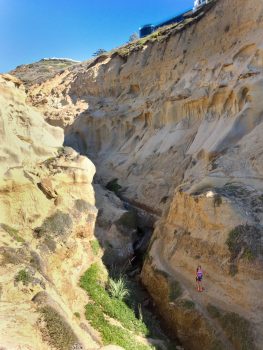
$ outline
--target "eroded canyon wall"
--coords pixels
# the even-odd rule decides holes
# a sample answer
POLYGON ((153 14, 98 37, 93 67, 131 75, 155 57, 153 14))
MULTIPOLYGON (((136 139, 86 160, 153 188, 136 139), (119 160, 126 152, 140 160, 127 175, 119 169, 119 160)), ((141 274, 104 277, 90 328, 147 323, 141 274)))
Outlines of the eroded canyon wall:
POLYGON ((28 100, 42 111, 50 123, 64 127, 66 135, 65 144, 90 157, 96 163, 98 179, 105 184, 116 177, 122 189, 121 195, 126 200, 144 207, 159 217, 142 273, 142 279, 155 300, 168 326, 178 335, 186 349, 252 349, 263 345, 262 323, 263 319, 262 290, 263 286, 262 272, 263 170, 262 118, 263 114, 263 3, 259 0, 222 0, 213 3, 203 14, 141 40, 136 44, 125 47, 64 72, 41 85, 31 87, 28 100), (202 264, 206 271, 206 291, 202 294, 195 293, 194 276, 196 264, 202 264))
POLYGON ((91 184, 95 170, 92 162, 76 153, 73 149, 62 147, 64 138, 62 129, 51 126, 45 122, 41 114, 25 103, 26 96, 24 88, 20 81, 8 75, 0 76, 0 133, 1 137, 0 154, 1 173, 0 194, 0 348, 9 350, 22 349, 34 350, 41 349, 98 349, 100 344, 91 337, 92 332, 83 315, 87 297, 84 291, 79 286, 79 277, 92 261, 92 254, 89 242, 93 237, 97 210, 95 206, 94 192, 91 184))

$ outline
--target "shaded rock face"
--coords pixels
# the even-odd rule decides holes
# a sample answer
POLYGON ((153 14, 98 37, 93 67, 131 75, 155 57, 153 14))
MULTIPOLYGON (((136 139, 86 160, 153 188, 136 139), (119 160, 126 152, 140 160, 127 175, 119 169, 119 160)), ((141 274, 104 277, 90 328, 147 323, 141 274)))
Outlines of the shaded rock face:
MULTIPOLYGON (((92 338, 88 331, 84 331, 79 325, 80 321, 74 315, 75 311, 83 314, 87 296, 78 286, 79 278, 92 259, 88 242, 93 235, 97 211, 91 182, 96 168, 87 158, 81 156, 72 149, 62 147, 64 137, 62 130, 48 125, 40 114, 24 103, 26 96, 21 82, 9 76, 0 76, 0 82, 1 158, 0 209, 0 346, 6 349, 66 349, 81 349, 98 348, 98 344, 92 338)), ((82 315, 81 323, 86 323, 82 315)))
MULTIPOLYGON (((63 126, 65 130, 65 144, 90 157, 97 166, 97 172, 102 185, 117 178, 125 199, 153 213, 158 219, 142 274, 142 280, 155 300, 169 328, 179 337, 186 349, 237 349, 263 347, 262 314, 262 226, 263 222, 262 203, 263 181, 262 125, 263 105, 261 95, 263 80, 263 3, 259 0, 222 0, 215 3, 203 17, 173 28, 160 35, 141 42, 141 47, 124 58, 121 52, 104 56, 91 63, 84 63, 40 85, 32 86, 29 92, 28 101, 40 109, 51 124, 63 126), (205 277, 205 293, 195 293, 195 269, 200 263, 208 273, 205 277), (220 311, 211 316, 211 306, 220 311), (243 330, 239 335, 238 328, 243 330)), ((54 196, 54 189, 42 181, 42 189, 50 196, 54 196)))

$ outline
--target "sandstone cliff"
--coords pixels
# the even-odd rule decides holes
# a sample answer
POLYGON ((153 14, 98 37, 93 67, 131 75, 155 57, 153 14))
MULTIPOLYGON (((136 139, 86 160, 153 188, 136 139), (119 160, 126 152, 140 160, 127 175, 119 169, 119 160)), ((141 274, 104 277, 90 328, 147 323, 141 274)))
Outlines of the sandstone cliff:
POLYGON ((155 301, 170 330, 178 336, 186 349, 262 349, 263 339, 262 325, 263 319, 262 290, 263 286, 262 264, 263 184, 262 122, 263 106, 261 95, 263 80, 263 3, 259 0, 222 0, 213 3, 207 10, 182 24, 176 25, 138 41, 134 47, 130 45, 98 58, 92 62, 83 63, 39 85, 31 86, 27 100, 41 110, 50 124, 62 126, 66 132, 65 144, 90 157, 96 164, 99 181, 105 185, 116 178, 121 187, 120 194, 125 201, 145 210, 158 219, 142 273, 142 279, 155 301), (202 264, 207 273, 204 293, 196 294, 194 282, 196 264, 202 264))
POLYGON ((63 130, 48 125, 37 111, 25 104, 26 95, 20 81, 7 75, 0 77, 0 133, 1 137, 0 154, 1 171, 0 194, 0 339, 1 349, 13 350, 18 349, 92 349, 99 348, 99 343, 92 338, 90 328, 83 317, 84 307, 87 301, 86 294, 78 287, 80 275, 93 260, 89 242, 92 238, 97 211, 94 205, 94 192, 91 184, 95 169, 94 165, 86 158, 78 155, 73 149, 61 147, 64 139, 63 130), (79 312, 81 319, 75 317, 79 312))

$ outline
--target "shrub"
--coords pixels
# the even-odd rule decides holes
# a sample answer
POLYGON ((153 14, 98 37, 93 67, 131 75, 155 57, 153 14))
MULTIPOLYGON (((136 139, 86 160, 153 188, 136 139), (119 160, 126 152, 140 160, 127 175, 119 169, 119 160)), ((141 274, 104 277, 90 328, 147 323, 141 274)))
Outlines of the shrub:
POLYGON ((39 229, 41 232, 53 234, 55 236, 60 236, 64 235, 69 231, 72 229, 73 223, 71 218, 69 214, 65 213, 62 212, 58 210, 56 213, 49 217, 45 219, 42 225, 39 229))
POLYGON ((221 315, 221 313, 217 307, 211 304, 208 304, 207 306, 207 310, 209 314, 212 318, 219 318, 221 315))
POLYGON ((243 231, 245 230, 245 227, 242 225, 236 227, 230 231, 226 243, 228 246, 230 252, 234 259, 238 255, 240 251, 240 241, 243 235, 243 231))
POLYGON ((39 256, 36 252, 32 251, 29 253, 31 254, 30 261, 31 266, 35 268, 36 270, 41 271, 41 260, 39 256))
POLYGON ((74 312, 74 314, 77 318, 81 319, 79 318, 81 317, 79 312, 74 312))
POLYGON ((97 256, 100 250, 100 245, 97 239, 90 241, 90 245, 93 253, 96 257, 97 256))
POLYGON ((98 49, 98 50, 94 52, 92 56, 95 57, 99 56, 107 52, 105 49, 102 48, 98 49))
POLYGON ((118 195, 122 188, 118 183, 118 179, 116 178, 112 180, 107 183, 106 188, 107 189, 112 192, 113 192, 117 195, 118 195))
POLYGON ((236 313, 232 312, 231 313, 227 313, 220 317, 219 321, 225 332, 232 343, 237 350, 251 350, 255 349, 252 332, 251 326, 248 320, 245 319, 236 313))
POLYGON ((102 337, 103 343, 106 345, 111 344, 115 344, 122 347, 127 350, 148 350, 152 348, 148 346, 141 344, 132 337, 130 332, 125 329, 115 325, 110 324, 110 322, 106 320, 102 310, 99 305, 93 304, 87 304, 86 307, 86 317, 90 322, 93 327, 99 331, 102 337))
POLYGON ((246 248, 243 254, 243 258, 250 262, 253 262, 251 261, 255 260, 256 257, 252 250, 248 248, 246 248))
POLYGON ((129 297, 129 291, 127 288, 125 279, 122 277, 121 277, 117 280, 110 279, 109 282, 108 289, 111 296, 112 297, 120 300, 124 300, 128 295, 129 297))
POLYGON ((131 211, 127 211, 117 220, 116 224, 124 227, 130 229, 136 229, 137 225, 137 220, 135 212, 131 211))
POLYGON ((173 301, 178 298, 182 295, 182 291, 180 283, 177 281, 174 280, 169 283, 169 300, 172 301, 173 301))
POLYGON ((21 236, 19 236, 18 232, 19 232, 18 230, 11 227, 5 224, 1 224, 0 226, 16 241, 22 243, 26 242, 25 241, 21 236))
POLYGON ((31 277, 29 273, 24 269, 22 269, 22 271, 21 269, 15 277, 15 281, 17 282, 21 282, 20 281, 24 284, 22 285, 28 285, 31 281, 31 277))
POLYGON ((49 235, 47 235, 44 239, 44 243, 48 248, 50 252, 55 252, 56 248, 56 243, 54 239, 49 235))
POLYGON ((87 291, 90 297, 95 303, 95 304, 100 306, 103 312, 107 315, 119 321, 123 326, 132 331, 138 332, 147 335, 148 331, 144 323, 137 319, 133 310, 132 310, 121 300, 116 299, 111 297, 102 284, 102 270, 98 264, 93 264, 86 272, 81 278, 80 282, 80 286, 87 291))
POLYGON ((187 299, 178 301, 178 303, 177 304, 182 307, 186 309, 192 310, 195 309, 195 303, 193 301, 189 300, 185 300, 187 299))
POLYGON ((21 254, 19 254, 18 250, 10 247, 2 247, 1 249, 0 247, 0 252, 2 256, 2 264, 5 265, 7 264, 18 265, 24 262, 26 262, 26 257, 21 254))
POLYGON ((237 263, 238 263, 237 258, 243 258, 247 259, 251 261, 255 259, 260 252, 259 251, 261 244, 261 238, 262 232, 257 227, 248 225, 239 225, 230 231, 226 243, 228 247, 231 254, 231 258, 230 273, 233 275, 238 272, 237 263))
POLYGON ((222 198, 220 195, 221 194, 216 194, 214 197, 214 207, 218 207, 223 203, 222 198))
POLYGON ((233 312, 226 312, 222 310, 211 304, 207 304, 207 310, 211 317, 217 319, 227 336, 233 345, 235 349, 240 350, 251 350, 255 349, 252 330, 250 322, 238 314, 233 312))
POLYGON ((41 330, 44 335, 48 335, 50 345, 59 350, 71 350, 73 346, 77 343, 77 339, 70 326, 66 323, 58 312, 53 308, 49 306, 45 306, 40 309, 40 313, 42 314, 45 325, 45 330, 41 330))

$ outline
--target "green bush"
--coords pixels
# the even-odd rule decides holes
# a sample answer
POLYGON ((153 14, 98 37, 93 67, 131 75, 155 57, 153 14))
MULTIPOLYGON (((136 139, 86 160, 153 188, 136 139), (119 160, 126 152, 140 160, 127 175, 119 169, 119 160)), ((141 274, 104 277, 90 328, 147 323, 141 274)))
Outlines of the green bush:
POLYGON ((74 314, 77 318, 81 319, 79 318, 81 317, 79 312, 74 312, 74 314))
POLYGON ((125 298, 129 296, 129 291, 127 288, 125 279, 122 277, 120 277, 120 278, 116 280, 112 279, 109 280, 108 289, 111 296, 112 297, 120 300, 124 300, 125 298))
POLYGON ((30 275, 26 270, 22 269, 22 271, 21 269, 15 277, 15 281, 17 282, 21 282, 20 281, 24 284, 22 285, 28 285, 31 281, 31 277, 30 275))
POLYGON ((242 257, 248 261, 251 262, 255 260, 256 256, 250 248, 246 248, 244 252, 242 257))
POLYGON ((59 313, 53 308, 49 306, 45 306, 40 309, 40 313, 42 314, 45 325, 45 329, 49 338, 50 345, 59 350, 72 350, 73 347, 78 341, 75 335, 70 327, 63 319, 59 313))
POLYGON ((112 180, 107 183, 106 188, 107 189, 112 192, 113 192, 117 195, 118 195, 122 188, 118 183, 118 179, 116 178, 112 180))
POLYGON ((130 332, 125 329, 115 325, 110 324, 109 320, 106 320, 101 307, 96 304, 87 304, 86 307, 86 317, 90 322, 93 327, 99 331, 102 337, 103 343, 106 345, 111 344, 115 344, 122 347, 127 350, 148 350, 152 348, 150 346, 144 345, 135 340, 132 336, 130 332))
POLYGON ((19 231, 18 230, 11 227, 5 224, 1 224, 0 226, 16 241, 20 243, 24 243, 25 241, 18 233, 19 231))
POLYGON ((90 241, 90 245, 93 253, 96 257, 97 256, 100 250, 100 245, 97 239, 90 241))
POLYGON ((125 327, 130 330, 147 335, 148 331, 144 323, 136 318, 134 311, 132 310, 122 301, 111 297, 102 284, 100 276, 101 276, 101 267, 97 264, 93 264, 86 272, 81 278, 80 283, 81 287, 86 290, 90 297, 95 303, 95 304, 100 306, 103 312, 107 315, 117 320, 125 327))

